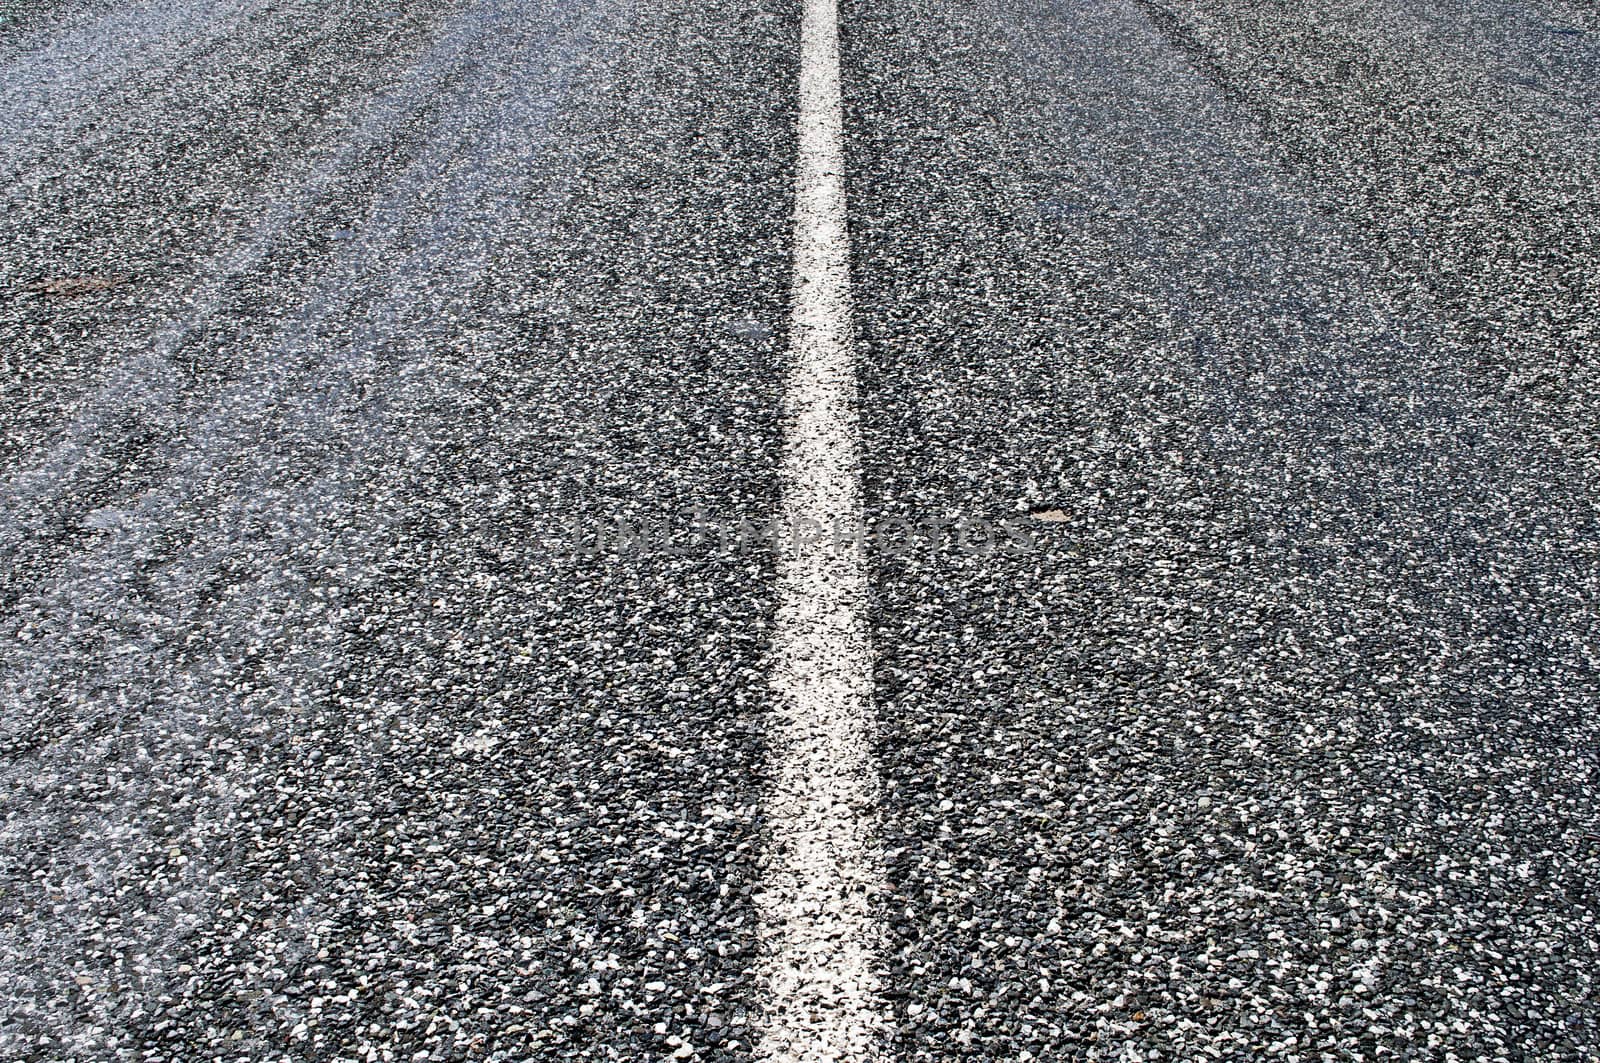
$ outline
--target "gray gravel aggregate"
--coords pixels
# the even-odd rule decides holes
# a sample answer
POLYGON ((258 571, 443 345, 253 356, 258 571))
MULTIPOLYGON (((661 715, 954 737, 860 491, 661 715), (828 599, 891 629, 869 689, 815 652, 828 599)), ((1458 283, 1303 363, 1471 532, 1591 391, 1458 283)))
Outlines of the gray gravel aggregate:
MULTIPOLYGON (((4 422, 7 438, 0 795, 0 1059, 615 1059, 747 1057, 760 735, 756 712, 772 569, 766 554, 588 557, 561 549, 573 527, 613 514, 769 510, 775 504, 776 364, 785 332, 795 19, 787 9, 616 3, 484 3, 240 5, 226 27, 207 3, 144 6, 148 37, 122 41, 128 8, 81 28, 98 50, 55 82, 23 88, 83 106, 96 131, 24 117, 0 130, 26 178, 5 194, 4 422), (117 281, 55 298, 26 286, 90 275, 117 281)), ((23 58, 70 46, 40 31, 23 58)))
MULTIPOLYGON (((726 521, 776 513, 789 292, 798 7, 635 0, 0 0, 0 1014, 0 1060, 749 1060, 764 1007, 755 981, 775 562, 770 544, 573 551, 603 523, 657 523, 696 507, 726 521)), ((1600 354, 1597 338, 1600 21, 1580 2, 848 0, 840 6, 865 498, 877 521, 1028 520, 1034 548, 970 551, 954 541, 874 554, 871 582, 883 972, 895 1059, 911 1060, 1600 1060, 1600 643, 1600 354)))
POLYGON ((1592 1059, 1600 1049, 1595 993, 1597 937, 1596 512, 1594 345, 1593 55, 1587 35, 1536 36, 1593 17, 1555 5, 1452 5, 1448 16, 1405 4, 906 3, 845 4, 847 101, 869 503, 881 519, 947 512, 1043 513, 1034 554, 880 556, 875 575, 892 976, 899 1059, 1592 1059), (1529 64, 1540 64, 1540 107, 1480 90, 1529 64))

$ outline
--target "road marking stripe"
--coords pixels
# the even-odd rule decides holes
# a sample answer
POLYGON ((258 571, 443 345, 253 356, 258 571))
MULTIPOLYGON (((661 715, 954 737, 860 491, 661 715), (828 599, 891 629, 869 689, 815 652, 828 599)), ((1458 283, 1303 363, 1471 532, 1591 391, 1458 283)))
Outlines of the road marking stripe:
POLYGON ((792 535, 780 551, 772 672, 775 713, 769 733, 768 854, 759 906, 763 931, 762 983, 768 1004, 757 1057, 775 1061, 845 1061, 867 1063, 877 1057, 886 1027, 877 962, 881 933, 873 912, 883 876, 873 837, 876 771, 870 754, 871 662, 864 612, 867 590, 865 556, 859 539, 835 539, 833 528, 860 529, 862 516, 855 371, 851 339, 837 0, 804 0, 801 41, 791 357, 785 408, 784 517, 789 529, 828 529, 821 535, 792 535))

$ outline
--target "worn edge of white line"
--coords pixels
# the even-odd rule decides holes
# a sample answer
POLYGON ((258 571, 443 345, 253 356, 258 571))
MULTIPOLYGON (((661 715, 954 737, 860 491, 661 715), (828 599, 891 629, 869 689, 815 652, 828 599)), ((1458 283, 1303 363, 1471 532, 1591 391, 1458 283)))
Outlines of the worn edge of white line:
POLYGON ((882 937, 875 910, 883 882, 882 860, 875 848, 876 771, 871 756, 872 684, 870 647, 865 617, 867 582, 862 517, 855 367, 851 331, 837 0, 804 0, 801 27, 790 356, 784 407, 783 519, 790 530, 778 559, 778 595, 771 661, 773 705, 766 800, 767 852, 757 904, 763 943, 759 983, 767 998, 755 1056, 776 1063, 831 1061, 865 1063, 879 1057, 887 1029, 878 962, 882 937))

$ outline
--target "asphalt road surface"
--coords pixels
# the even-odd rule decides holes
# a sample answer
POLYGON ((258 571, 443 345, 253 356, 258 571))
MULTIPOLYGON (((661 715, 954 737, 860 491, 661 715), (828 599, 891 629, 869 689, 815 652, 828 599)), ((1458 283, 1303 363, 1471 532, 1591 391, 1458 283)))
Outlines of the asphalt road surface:
POLYGON ((1600 1061, 1600 14, 1579 0, 697 0, 0 0, 0 1061, 1054 1060, 1600 1061))

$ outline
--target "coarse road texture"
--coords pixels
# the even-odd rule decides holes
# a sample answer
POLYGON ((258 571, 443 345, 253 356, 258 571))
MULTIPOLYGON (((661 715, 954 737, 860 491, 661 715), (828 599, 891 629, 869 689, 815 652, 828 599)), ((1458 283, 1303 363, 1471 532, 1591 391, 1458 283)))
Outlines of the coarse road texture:
POLYGON ((1598 1060, 1600 1043, 1600 15, 1578 0, 837 0, 850 275, 846 406, 860 467, 817 495, 891 521, 1027 518, 1032 547, 976 551, 928 534, 811 583, 767 541, 572 550, 599 522, 657 520, 691 509, 758 522, 796 509, 804 328, 795 282, 802 9, 795 0, 0 0, 0 1061, 837 1059, 828 1030, 875 1031, 881 1060, 1598 1060), (848 718, 784 706, 786 626, 812 606, 835 631, 870 636, 871 691, 851 690, 848 718), (807 902, 783 857, 831 815, 853 848, 820 872, 857 885, 807 902), (841 718, 850 740, 797 789, 792 729, 841 718), (785 940, 817 949, 793 969, 835 971, 829 993, 781 999, 785 940))

